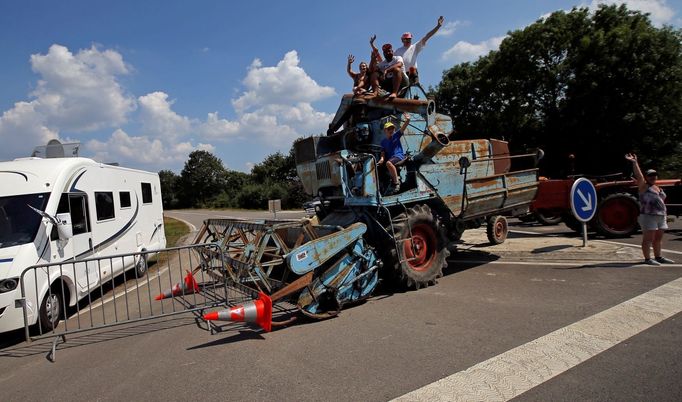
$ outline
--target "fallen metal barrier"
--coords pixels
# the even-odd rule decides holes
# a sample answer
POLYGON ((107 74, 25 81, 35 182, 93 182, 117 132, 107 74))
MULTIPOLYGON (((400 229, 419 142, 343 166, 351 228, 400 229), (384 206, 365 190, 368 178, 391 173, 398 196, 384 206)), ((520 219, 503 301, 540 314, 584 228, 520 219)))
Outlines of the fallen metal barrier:
POLYGON ((58 340, 66 341, 66 335, 187 313, 192 313, 213 332, 217 327, 200 319, 204 309, 221 306, 232 306, 252 299, 254 295, 238 287, 230 286, 219 244, 207 243, 176 247, 155 251, 124 254, 32 266, 23 271, 20 282, 22 298, 17 301, 23 308, 25 336, 27 341, 50 337, 55 337, 48 359, 53 361, 58 340))

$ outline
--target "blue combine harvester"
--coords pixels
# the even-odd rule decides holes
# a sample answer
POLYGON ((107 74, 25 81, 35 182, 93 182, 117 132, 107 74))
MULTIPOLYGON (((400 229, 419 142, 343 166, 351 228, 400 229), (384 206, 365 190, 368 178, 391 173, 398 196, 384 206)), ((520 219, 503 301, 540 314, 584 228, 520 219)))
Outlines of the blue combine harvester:
POLYGON ((435 284, 447 262, 449 244, 460 238, 464 230, 486 224, 489 241, 500 244, 507 236, 506 216, 525 215, 537 191, 538 179, 535 154, 510 156, 508 142, 496 140, 456 140, 451 117, 437 113, 434 101, 428 99, 420 85, 413 85, 399 98, 344 96, 326 135, 301 139, 294 144, 297 171, 306 192, 316 198, 316 219, 297 222, 250 222, 227 220, 207 220, 199 240, 222 241, 228 276, 233 281, 267 295, 274 302, 285 299, 295 304, 302 313, 317 318, 329 317, 338 313, 343 305, 370 297, 380 278, 398 285, 416 289, 435 284), (397 164, 401 185, 398 192, 389 192, 390 179, 384 166, 378 164, 382 149, 380 144, 385 135, 382 129, 388 121, 399 127, 406 113, 411 117, 401 139, 406 158, 397 164), (512 166, 522 167, 512 172, 512 166))

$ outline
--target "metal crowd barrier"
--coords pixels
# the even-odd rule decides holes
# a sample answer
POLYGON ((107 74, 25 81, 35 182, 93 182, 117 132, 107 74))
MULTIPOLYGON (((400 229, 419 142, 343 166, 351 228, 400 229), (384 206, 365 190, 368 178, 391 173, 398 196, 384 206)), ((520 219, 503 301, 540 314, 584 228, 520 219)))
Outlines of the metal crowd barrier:
MULTIPOLYGON (((55 337, 48 359, 53 360, 58 340, 66 341, 66 335, 187 313, 194 313, 198 320, 203 310, 220 306, 228 306, 250 300, 252 296, 238 287, 231 286, 219 244, 207 243, 169 248, 157 251, 124 254, 32 266, 23 271, 20 284, 21 288, 26 340, 31 341, 48 337, 55 337), (60 317, 57 325, 43 325, 54 322, 50 317, 60 317)), ((213 333, 211 323, 205 323, 213 333)))

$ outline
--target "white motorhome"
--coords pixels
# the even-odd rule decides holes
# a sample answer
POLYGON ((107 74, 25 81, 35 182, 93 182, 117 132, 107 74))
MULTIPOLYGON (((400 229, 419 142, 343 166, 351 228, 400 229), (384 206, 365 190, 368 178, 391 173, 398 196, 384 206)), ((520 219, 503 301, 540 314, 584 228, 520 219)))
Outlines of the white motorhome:
MULTIPOLYGON (((159 177, 153 173, 100 163, 81 157, 64 157, 64 148, 77 151, 77 145, 51 143, 41 151, 39 146, 33 154, 44 154, 46 158, 30 157, 0 163, 0 333, 25 326, 22 305, 14 301, 21 299, 20 276, 25 269, 34 265, 69 261, 142 251, 152 251, 164 248, 166 244, 159 177), (50 157, 56 148, 59 157, 50 157)), ((42 275, 26 275, 25 286, 36 291, 26 293, 29 326, 39 322, 45 331, 55 326, 63 312, 62 293, 68 306, 73 306, 91 291, 125 270, 134 269, 137 276, 145 275, 147 267, 144 259, 131 257, 111 260, 102 264, 77 264, 83 266, 60 273, 56 270, 50 270, 50 278, 42 271, 42 275)))

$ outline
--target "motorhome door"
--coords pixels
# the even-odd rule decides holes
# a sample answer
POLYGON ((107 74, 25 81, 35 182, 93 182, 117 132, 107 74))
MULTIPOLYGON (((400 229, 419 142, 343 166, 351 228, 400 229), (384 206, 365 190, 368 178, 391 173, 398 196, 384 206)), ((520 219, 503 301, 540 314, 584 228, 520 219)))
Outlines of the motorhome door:
MULTIPOLYGON (((60 203, 58 212, 69 212, 71 219, 73 231, 73 237, 69 241, 72 254, 65 256, 68 259, 74 259, 79 260, 93 257, 92 230, 89 218, 88 200, 86 194, 76 193, 63 194, 60 203)), ((77 281, 82 290, 90 289, 99 282, 99 270, 95 261, 87 264, 75 264, 76 276, 77 281)), ((67 244, 66 251, 70 247, 67 244)))

